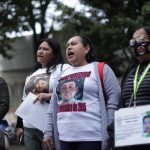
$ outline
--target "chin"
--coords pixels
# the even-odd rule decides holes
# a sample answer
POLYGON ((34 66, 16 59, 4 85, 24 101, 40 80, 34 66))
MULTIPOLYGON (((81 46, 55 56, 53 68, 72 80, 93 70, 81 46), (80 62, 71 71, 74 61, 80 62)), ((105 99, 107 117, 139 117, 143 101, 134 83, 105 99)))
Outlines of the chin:
POLYGON ((37 59, 37 62, 41 64, 43 62, 39 59, 37 59))

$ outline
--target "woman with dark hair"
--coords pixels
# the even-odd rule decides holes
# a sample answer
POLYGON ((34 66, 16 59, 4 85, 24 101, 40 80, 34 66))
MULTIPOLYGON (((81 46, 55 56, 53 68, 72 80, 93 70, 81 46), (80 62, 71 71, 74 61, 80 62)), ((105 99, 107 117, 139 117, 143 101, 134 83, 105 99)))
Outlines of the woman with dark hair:
MULTIPOLYGON (((64 64, 63 58, 61 53, 61 49, 59 43, 53 38, 47 38, 43 40, 42 40, 37 51, 37 63, 38 63, 36 68, 26 79, 23 96, 22 99, 23 101, 30 92, 34 94, 35 94, 35 87, 39 89, 36 93, 37 97, 36 102, 37 100, 41 102, 41 106, 45 101, 48 104, 50 100, 53 90, 54 82, 57 77, 60 73, 63 70, 69 66, 70 65, 64 64), (40 78, 41 79, 45 82, 43 82, 37 85, 37 80, 39 81, 40 78), (45 88, 44 91, 40 89, 45 88)), ((43 150, 44 148, 42 144, 43 134, 43 132, 36 128, 34 126, 23 119, 22 123, 22 119, 18 117, 17 122, 17 129, 16 134, 19 140, 22 135, 22 134, 24 130, 24 138, 25 148, 28 150, 43 150)), ((35 114, 37 113, 36 111, 35 114)))
POLYGON ((107 133, 107 129, 112 127, 114 110, 117 109, 120 92, 120 87, 118 82, 112 70, 108 65, 104 65, 103 75, 104 86, 107 97, 108 97, 106 107, 105 104, 104 97, 101 84, 99 77, 97 64, 99 63, 95 61, 93 48, 90 40, 83 36, 74 36, 68 40, 66 47, 66 55, 67 59, 71 66, 63 72, 60 75, 56 82, 54 89, 56 89, 52 96, 51 102, 49 106, 50 108, 47 114, 47 127, 44 133, 44 139, 43 141, 49 150, 52 150, 55 144, 56 150, 101 150, 102 141, 107 139, 108 135, 107 133), (67 101, 64 103, 60 103, 61 98, 63 93, 63 96, 67 97, 67 101), (75 97, 72 99, 71 93, 75 93, 81 97, 75 97), (76 84, 78 87, 74 88, 76 84), (53 140, 55 141, 53 144, 53 140))
MULTIPOLYGON (((133 48, 134 52, 134 59, 132 63, 129 66, 123 77, 121 85, 122 86, 121 99, 120 104, 120 108, 133 107, 145 105, 149 105, 150 103, 150 27, 142 27, 138 29, 133 33, 133 36, 129 43, 132 48, 133 48)), ((150 149, 150 144, 146 145, 141 145, 127 146, 123 148, 117 148, 120 150, 146 150, 150 149)), ((132 139, 135 140, 137 139, 132 139)))

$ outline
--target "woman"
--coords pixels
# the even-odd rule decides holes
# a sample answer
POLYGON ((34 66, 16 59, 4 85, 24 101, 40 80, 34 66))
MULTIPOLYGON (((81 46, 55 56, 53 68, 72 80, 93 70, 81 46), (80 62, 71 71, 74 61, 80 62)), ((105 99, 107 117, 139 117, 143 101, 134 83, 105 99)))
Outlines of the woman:
MULTIPOLYGON (((125 74, 124 75, 122 82, 122 87, 121 102, 121 106, 119 107, 133 107, 150 104, 150 58, 150 27, 141 27, 134 32, 133 35, 132 39, 130 41, 130 46, 134 49, 135 57, 132 64, 129 66, 125 74)), ((150 144, 146 145, 130 146, 124 148, 120 148, 120 149, 131 150, 139 150, 150 149, 150 144)), ((132 139, 135 140, 137 139, 132 139)))
POLYGON ((96 73, 97 69, 97 64, 94 60, 93 50, 92 45, 89 39, 85 37, 81 36, 75 36, 70 38, 67 43, 66 54, 67 59, 71 66, 63 72, 59 77, 56 83, 56 87, 51 100, 50 107, 47 114, 47 127, 45 132, 43 141, 49 149, 49 150, 53 149, 54 145, 55 144, 56 150, 101 150, 101 141, 107 139, 107 134, 106 130, 112 126, 113 120, 113 115, 114 111, 117 107, 120 93, 120 87, 118 82, 113 72, 108 65, 104 65, 104 85, 106 94, 108 98, 106 107, 105 106, 104 98, 101 85, 99 81, 99 75, 100 74, 96 73), (69 100, 64 103, 60 103, 61 100, 63 95, 69 95, 71 91, 75 91, 73 99, 71 95, 69 100), (55 143, 52 142, 54 137, 55 143), (61 94, 63 89, 63 94, 62 96, 61 94), (54 129, 54 136, 53 134, 53 127, 54 129), (107 106, 107 115, 106 112, 106 108, 107 106), (59 141, 58 138, 58 133, 59 135, 59 141))
MULTIPOLYGON (((59 43, 54 39, 52 38, 47 38, 43 40, 42 41, 37 51, 37 58, 38 66, 34 72, 27 77, 25 84, 23 98, 22 97, 23 101, 30 92, 31 92, 36 95, 37 95, 36 102, 38 99, 41 103, 46 102, 47 102, 47 106, 52 94, 52 90, 54 85, 54 81, 60 72, 68 66, 69 65, 63 65, 63 60, 59 43), (39 83, 39 81, 43 81, 39 83)), ((42 145, 43 133, 38 129, 37 129, 32 125, 24 120, 23 121, 23 127, 22 125, 22 121, 18 117, 17 124, 17 130, 16 134, 19 139, 24 129, 24 138, 25 148, 28 150, 42 150, 44 149, 42 145)))

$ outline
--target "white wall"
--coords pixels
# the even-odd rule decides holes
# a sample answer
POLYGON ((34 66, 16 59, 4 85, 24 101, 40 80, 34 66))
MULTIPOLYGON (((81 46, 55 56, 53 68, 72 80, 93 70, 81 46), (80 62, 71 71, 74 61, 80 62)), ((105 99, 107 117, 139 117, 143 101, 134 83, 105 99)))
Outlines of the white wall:
POLYGON ((1 55, 0 58, 0 71, 4 71, 17 70, 28 69, 33 68, 34 64, 34 60, 33 47, 31 38, 32 38, 31 36, 28 36, 24 37, 16 38, 12 44, 13 51, 12 52, 13 54, 13 58, 9 60, 5 58, 5 60, 1 55))

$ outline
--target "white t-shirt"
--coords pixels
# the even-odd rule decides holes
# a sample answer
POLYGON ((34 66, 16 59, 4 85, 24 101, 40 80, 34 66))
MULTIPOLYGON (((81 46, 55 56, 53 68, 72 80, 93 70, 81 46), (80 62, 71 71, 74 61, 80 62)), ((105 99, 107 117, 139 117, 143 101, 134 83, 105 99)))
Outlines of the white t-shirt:
POLYGON ((67 141, 101 141, 101 123, 100 102, 98 92, 98 83, 95 74, 94 67, 95 66, 91 63, 81 67, 70 67, 62 74, 57 87, 56 89, 56 93, 58 101, 58 105, 59 111, 57 115, 57 121, 59 136, 60 140, 67 141))
MULTIPOLYGON (((49 93, 50 91, 50 94, 53 90, 54 83, 57 77, 61 72, 61 71, 65 69, 71 65, 65 64, 64 64, 62 68, 62 70, 61 69, 61 65, 58 65, 54 71, 52 70, 50 70, 50 74, 49 76, 46 72, 46 68, 41 68, 37 70, 29 76, 26 79, 22 100, 27 96, 29 92, 31 92, 36 95, 37 94, 43 92, 45 93, 49 93), (44 90, 42 91, 41 90, 41 89, 35 87, 37 86, 35 86, 38 81, 38 80, 42 80, 47 83, 44 84, 46 85, 44 90)), ((35 128, 35 127, 24 120, 23 121, 23 125, 28 128, 35 128)), ((46 104, 49 105, 49 103, 46 104)), ((46 109, 45 111, 47 111, 46 109)))

